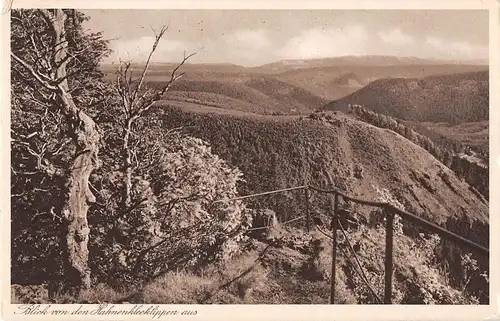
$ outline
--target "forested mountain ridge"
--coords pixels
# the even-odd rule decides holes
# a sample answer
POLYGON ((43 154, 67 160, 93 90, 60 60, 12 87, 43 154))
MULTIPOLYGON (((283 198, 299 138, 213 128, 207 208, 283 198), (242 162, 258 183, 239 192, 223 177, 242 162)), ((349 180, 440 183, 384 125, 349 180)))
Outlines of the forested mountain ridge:
POLYGON ((333 101, 321 108, 323 110, 347 110, 349 105, 362 105, 378 113, 410 121, 421 121, 444 122, 455 124, 487 120, 489 116, 489 71, 482 71, 436 76, 430 76, 422 78, 392 78, 376 80, 355 92, 340 99, 333 101))

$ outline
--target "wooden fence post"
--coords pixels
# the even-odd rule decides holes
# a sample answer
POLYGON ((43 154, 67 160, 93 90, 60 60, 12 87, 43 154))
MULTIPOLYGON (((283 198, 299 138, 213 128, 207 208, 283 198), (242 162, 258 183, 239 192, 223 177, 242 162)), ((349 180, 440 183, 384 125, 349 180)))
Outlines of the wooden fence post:
POLYGON ((337 226, 338 216, 339 194, 334 192, 334 206, 333 210, 331 223, 332 233, 332 257, 331 280, 331 289, 330 304, 335 304, 335 294, 336 272, 336 268, 337 246, 337 226))
POLYGON ((386 217, 386 237, 385 260, 385 283, 384 304, 392 304, 392 287, 393 265, 393 230, 394 214, 392 210, 385 206, 384 210, 386 217))
POLYGON ((310 232, 310 225, 311 223, 309 205, 309 187, 306 187, 305 190, 305 202, 306 220, 306 228, 307 232, 310 232))

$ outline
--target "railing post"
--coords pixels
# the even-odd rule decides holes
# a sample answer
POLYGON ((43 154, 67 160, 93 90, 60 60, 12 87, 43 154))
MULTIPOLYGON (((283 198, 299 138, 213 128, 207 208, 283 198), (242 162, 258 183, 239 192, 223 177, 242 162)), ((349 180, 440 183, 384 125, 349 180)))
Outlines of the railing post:
POLYGON ((310 217, 309 204, 309 189, 308 185, 305 189, 305 202, 306 220, 306 228, 307 232, 310 232, 310 227, 311 221, 310 217))
POLYGON ((332 216, 331 226, 332 230, 332 257, 331 280, 331 289, 330 304, 335 304, 335 294, 336 272, 336 268, 337 246, 337 228, 338 214, 339 198, 339 194, 335 192, 334 197, 334 206, 332 216))
POLYGON ((384 304, 392 304, 392 287, 393 265, 393 232, 394 212, 386 206, 384 210, 386 217, 386 236, 385 259, 385 283, 384 304))

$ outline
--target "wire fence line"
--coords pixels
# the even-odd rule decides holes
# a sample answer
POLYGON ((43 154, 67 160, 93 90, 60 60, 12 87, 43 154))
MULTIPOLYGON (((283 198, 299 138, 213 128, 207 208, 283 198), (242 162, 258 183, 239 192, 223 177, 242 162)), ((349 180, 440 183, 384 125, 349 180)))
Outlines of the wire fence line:
MULTIPOLYGON (((305 218, 307 231, 310 232, 311 216, 309 212, 309 191, 326 194, 333 194, 333 205, 331 209, 331 232, 331 236, 323 230, 314 222, 315 225, 321 233, 332 239, 333 246, 332 261, 332 269, 330 303, 334 305, 335 289, 337 234, 337 230, 341 230, 355 259, 361 270, 360 273, 357 268, 353 268, 372 293, 379 303, 392 304, 393 241, 394 216, 398 215, 403 219, 419 225, 425 229, 469 249, 483 256, 489 257, 489 249, 468 239, 450 231, 438 225, 413 214, 398 208, 390 203, 367 200, 356 198, 336 189, 325 189, 316 187, 309 185, 303 185, 292 187, 257 193, 247 195, 233 198, 214 201, 212 204, 220 202, 239 200, 291 191, 301 190, 305 190, 305 215, 289 220, 279 224, 284 225, 305 218), (386 218, 386 237, 385 260, 385 289, 383 301, 374 290, 369 283, 354 250, 349 241, 347 234, 339 220, 339 208, 340 196, 344 201, 348 201, 363 205, 381 208, 386 218)), ((265 226, 248 229, 249 231, 273 228, 275 226, 265 226)), ((353 267, 355 266, 344 249, 340 247, 353 267)))
POLYGON ((349 195, 336 189, 324 189, 308 185, 304 185, 300 186, 280 189, 258 193, 227 199, 214 201, 213 204, 220 202, 246 199, 255 197, 280 193, 288 191, 301 190, 311 190, 319 193, 339 195, 345 200, 363 205, 382 208, 390 212, 397 214, 402 218, 422 226, 428 230, 464 246, 470 248, 483 255, 489 255, 489 249, 455 233, 452 232, 438 225, 409 212, 403 210, 390 203, 373 201, 356 198, 349 195))
MULTIPOLYGON (((344 237, 348 243, 350 248, 357 263, 359 267, 359 271, 358 269, 351 259, 349 255, 344 248, 340 247, 342 252, 348 261, 353 267, 354 270, 358 275, 370 291, 378 303, 383 303, 382 299, 379 296, 370 284, 362 266, 358 259, 356 254, 349 241, 348 237, 346 233, 342 227, 344 237)), ((333 237, 324 231, 320 226, 315 223, 316 228, 325 236, 329 238, 329 239, 333 239, 333 237)), ((342 225, 339 223, 340 227, 342 225)))
MULTIPOLYGON (((269 229, 275 227, 272 225, 266 225, 268 226, 258 227, 247 229, 247 231, 252 231, 256 230, 269 229)), ((280 222, 279 224, 284 225, 288 224, 292 222, 297 221, 301 219, 305 218, 305 215, 298 217, 284 222, 280 222)))
POLYGON ((220 203, 218 202, 232 201, 241 200, 249 198, 251 198, 259 196, 269 195, 283 192, 297 190, 306 189, 309 187, 306 185, 302 185, 304 186, 299 186, 295 187, 287 188, 276 190, 258 193, 252 194, 247 195, 233 198, 217 200, 212 203, 213 204, 220 203))
MULTIPOLYGON (((345 230, 340 222, 338 222, 340 228, 343 234, 347 244, 359 268, 362 275, 361 276, 356 268, 355 269, 355 270, 369 289, 379 303, 383 303, 383 302, 374 289, 372 288, 363 268, 353 247, 345 230)), ((345 256, 346 256, 353 266, 355 266, 354 265, 350 259, 348 254, 344 252, 345 256)))

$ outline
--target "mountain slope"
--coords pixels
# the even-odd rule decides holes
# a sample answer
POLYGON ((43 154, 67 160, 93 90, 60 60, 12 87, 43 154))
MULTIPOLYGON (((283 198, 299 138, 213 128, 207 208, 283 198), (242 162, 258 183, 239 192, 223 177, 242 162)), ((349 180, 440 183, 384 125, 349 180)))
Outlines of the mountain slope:
POLYGON ((409 79, 397 78, 376 80, 354 93, 325 105, 321 110, 346 110, 349 104, 362 105, 376 112, 405 120, 441 122, 445 122, 454 124, 487 120, 489 113, 489 79, 487 71, 437 76, 430 76, 420 79, 413 78, 409 79))
MULTIPOLYGON (((460 125, 447 127, 446 124, 438 123, 434 125, 437 127, 446 128, 449 132, 443 135, 440 131, 424 125, 430 123, 424 123, 403 121, 371 111, 359 105, 351 105, 351 111, 348 115, 377 127, 390 130, 395 132, 428 151, 432 155, 443 164, 454 171, 457 176, 467 182, 487 199, 489 199, 489 182, 488 153, 484 153, 488 146, 488 140, 483 135, 479 134, 485 141, 482 146, 468 146, 469 138, 469 132, 486 127, 487 133, 487 122, 465 123, 460 125), (465 135, 455 135, 451 134, 458 128, 463 131, 465 135)), ((322 113, 315 113, 315 117, 320 117, 322 113)))
MULTIPOLYGON (((378 191, 386 189, 410 211, 443 224, 453 217, 465 216, 483 223, 488 222, 488 205, 469 190, 469 186, 457 178, 452 171, 444 166, 425 150, 392 131, 378 128, 342 115, 332 115, 329 120, 317 120, 301 117, 275 117, 251 114, 234 115, 222 115, 216 112, 200 113, 165 107, 156 111, 156 115, 166 128, 195 124, 190 130, 191 134, 209 141, 215 152, 245 173, 246 182, 241 187, 244 194, 300 185, 306 181, 313 185, 320 186, 332 185, 354 196, 370 199, 378 198, 378 191), (354 177, 355 167, 363 172, 362 178, 354 177)), ((300 195, 292 193, 262 198, 258 202, 274 209, 283 220, 302 214, 303 206, 300 195)), ((326 200, 318 198, 317 211, 326 206, 326 200)))
POLYGON ((489 123, 488 119, 483 121, 463 123, 455 125, 451 125, 446 123, 422 122, 410 121, 404 121, 405 124, 421 134, 426 136, 436 142, 455 142, 469 147, 485 158, 485 165, 488 165, 487 160, 489 156, 489 123))

